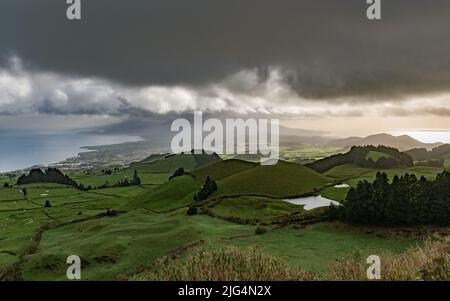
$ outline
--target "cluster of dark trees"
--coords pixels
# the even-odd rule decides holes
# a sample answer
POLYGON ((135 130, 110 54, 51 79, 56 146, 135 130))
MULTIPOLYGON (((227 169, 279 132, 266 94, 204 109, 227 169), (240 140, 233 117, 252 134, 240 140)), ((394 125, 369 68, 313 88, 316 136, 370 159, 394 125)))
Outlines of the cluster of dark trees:
POLYGON ((217 186, 216 182, 213 180, 208 176, 204 184, 200 190, 194 195, 194 200, 197 201, 201 201, 205 200, 216 191, 218 187, 217 186))
POLYGON ((169 181, 173 179, 174 178, 181 176, 185 174, 185 172, 184 168, 181 167, 177 169, 174 173, 174 174, 169 177, 169 181))
POLYGON ((195 154, 195 150, 191 150, 191 154, 193 154, 195 160, 198 166, 202 166, 211 163, 221 160, 219 156, 215 153, 210 153, 204 152, 206 151, 202 149, 201 154, 195 154))
POLYGON ((450 172, 444 172, 438 175, 435 180, 430 181, 423 177, 419 179, 414 175, 394 176, 392 183, 389 183, 387 174, 378 172, 374 182, 360 181, 355 188, 351 188, 346 199, 341 206, 331 206, 329 211, 330 217, 350 222, 358 223, 382 225, 422 225, 427 224, 450 225, 450 172))
POLYGON ((92 190, 92 186, 86 186, 82 184, 75 181, 68 176, 63 174, 61 171, 56 168, 47 168, 44 172, 40 169, 32 169, 28 175, 23 175, 19 177, 17 181, 17 185, 22 185, 36 183, 52 183, 61 184, 73 187, 79 190, 84 191, 92 190))
POLYGON ((79 186, 78 183, 66 175, 65 175, 59 170, 55 168, 47 168, 44 172, 40 169, 32 169, 28 175, 23 175, 19 177, 17 181, 17 185, 22 185, 34 183, 54 183, 77 187, 79 186))
POLYGON ((134 170, 133 178, 131 179, 126 178, 124 179, 119 180, 117 183, 112 186, 113 187, 122 187, 137 186, 141 184, 141 179, 138 177, 137 170, 134 170))
POLYGON ((108 169, 104 169, 103 171, 102 169, 102 173, 106 175, 112 175, 113 171, 112 173, 112 170, 108 169))
POLYGON ((323 173, 337 166, 345 164, 354 164, 361 167, 378 169, 399 168, 411 167, 414 166, 413 159, 407 154, 401 152, 395 148, 383 146, 353 146, 350 151, 344 154, 338 154, 307 164, 307 166, 318 172, 323 173), (375 161, 370 158, 367 158, 368 153, 372 151, 381 152, 390 156, 386 157, 382 157, 375 161))
POLYGON ((17 185, 21 185, 35 183, 55 183, 70 186, 82 191, 86 191, 94 189, 106 188, 111 187, 121 187, 136 186, 141 184, 141 179, 138 177, 137 170, 134 170, 134 174, 132 179, 127 179, 127 178, 120 180, 115 184, 110 186, 106 183, 100 187, 96 187, 86 186, 73 180, 69 176, 65 175, 59 170, 55 168, 49 168, 44 171, 40 169, 32 169, 28 175, 23 175, 17 179, 17 185))

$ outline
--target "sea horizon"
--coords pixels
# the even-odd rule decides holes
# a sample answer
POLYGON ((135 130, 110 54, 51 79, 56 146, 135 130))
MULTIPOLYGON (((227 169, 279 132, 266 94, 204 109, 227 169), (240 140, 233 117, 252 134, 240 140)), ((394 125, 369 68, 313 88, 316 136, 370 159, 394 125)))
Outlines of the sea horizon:
POLYGON ((25 133, 20 132, 16 133, 0 133, 0 139, 2 142, 0 145, 0 173, 10 172, 38 165, 47 165, 57 163, 72 157, 78 156, 83 150, 88 151, 85 147, 117 144, 129 142, 141 141, 143 139, 137 136, 121 135, 115 135, 92 133, 71 132, 57 133, 25 133))

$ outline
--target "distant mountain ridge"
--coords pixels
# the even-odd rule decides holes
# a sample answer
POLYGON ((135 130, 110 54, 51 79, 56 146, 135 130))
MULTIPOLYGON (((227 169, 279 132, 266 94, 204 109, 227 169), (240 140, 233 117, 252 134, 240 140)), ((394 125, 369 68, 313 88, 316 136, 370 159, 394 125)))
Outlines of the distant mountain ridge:
POLYGON ((402 151, 410 150, 416 148, 424 148, 430 150, 443 144, 441 143, 424 143, 417 140, 407 135, 397 136, 389 135, 391 134, 382 133, 368 136, 364 138, 360 137, 352 137, 341 139, 334 140, 326 144, 326 146, 335 147, 350 148, 353 146, 360 146, 371 145, 375 146, 382 145, 390 147, 396 148, 402 151))

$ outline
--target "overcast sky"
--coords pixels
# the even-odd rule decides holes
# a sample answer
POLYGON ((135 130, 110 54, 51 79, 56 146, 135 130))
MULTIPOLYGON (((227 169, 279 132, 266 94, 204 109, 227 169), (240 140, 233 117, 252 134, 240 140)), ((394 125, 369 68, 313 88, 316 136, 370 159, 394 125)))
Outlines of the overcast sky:
POLYGON ((406 128, 450 128, 450 0, 382 0, 382 21, 367 21, 365 0, 138 0, 82 0, 82 18, 80 22, 67 20, 65 12, 67 6, 63 0, 0 0, 0 128, 25 128, 23 120, 36 120, 32 127, 50 128, 64 120, 63 128, 75 129, 121 122, 130 118, 173 118, 174 114, 186 114, 194 110, 208 111, 217 114, 257 114, 280 117, 289 126, 357 134, 406 128))

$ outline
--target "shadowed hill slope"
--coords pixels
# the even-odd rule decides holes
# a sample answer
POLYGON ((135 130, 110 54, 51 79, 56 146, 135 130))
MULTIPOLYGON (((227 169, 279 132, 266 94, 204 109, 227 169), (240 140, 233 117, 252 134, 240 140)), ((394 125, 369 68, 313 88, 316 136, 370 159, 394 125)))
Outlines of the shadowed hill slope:
POLYGON ((182 168, 187 171, 190 171, 198 167, 222 160, 215 154, 210 155, 206 154, 179 154, 167 155, 150 163, 139 162, 131 164, 129 168, 132 169, 136 169, 141 172, 152 173, 171 173, 175 172, 178 168, 182 168))
POLYGON ((291 197, 312 193, 333 181, 325 176, 320 174, 305 166, 293 163, 283 161, 279 161, 276 165, 260 166, 247 170, 226 178, 218 182, 219 189, 213 196, 227 195, 225 196, 246 195, 265 196, 278 198, 291 197))
POLYGON ((217 181, 241 172, 260 166, 258 164, 246 161, 234 159, 229 160, 224 160, 220 161, 201 167, 197 169, 192 172, 198 179, 204 180, 208 176, 217 181))

